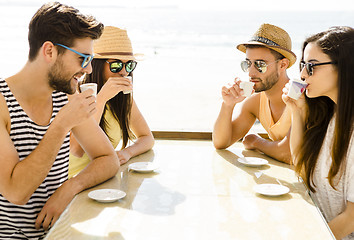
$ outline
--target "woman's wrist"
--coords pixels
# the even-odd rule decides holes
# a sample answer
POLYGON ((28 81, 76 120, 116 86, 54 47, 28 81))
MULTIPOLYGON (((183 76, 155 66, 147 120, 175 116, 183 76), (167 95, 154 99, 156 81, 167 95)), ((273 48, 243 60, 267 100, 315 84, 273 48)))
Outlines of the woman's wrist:
POLYGON ((101 92, 99 92, 96 97, 96 102, 99 106, 100 105, 104 106, 108 100, 105 98, 101 92))

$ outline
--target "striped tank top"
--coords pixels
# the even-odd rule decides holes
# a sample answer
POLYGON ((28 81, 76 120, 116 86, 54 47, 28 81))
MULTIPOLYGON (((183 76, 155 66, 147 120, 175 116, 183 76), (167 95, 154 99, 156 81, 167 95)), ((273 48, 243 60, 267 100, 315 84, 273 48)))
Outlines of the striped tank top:
MULTIPOLYGON (((33 194, 28 202, 24 205, 19 205, 13 204, 8 201, 0 194, 0 239, 41 239, 45 237, 46 231, 42 228, 38 230, 35 229, 35 222, 38 215, 45 203, 56 190, 67 180, 68 176, 69 150, 69 132, 65 138, 63 143, 50 171, 44 180, 33 194)), ((53 92, 52 97, 53 107, 52 116, 50 122, 47 126, 41 126, 36 124, 28 117, 15 98, 8 86, 5 80, 0 78, 0 91, 6 101, 11 120, 11 124, 10 137, 18 153, 20 161, 27 157, 37 146, 41 140, 60 109, 67 103, 67 95, 61 92, 53 92)))

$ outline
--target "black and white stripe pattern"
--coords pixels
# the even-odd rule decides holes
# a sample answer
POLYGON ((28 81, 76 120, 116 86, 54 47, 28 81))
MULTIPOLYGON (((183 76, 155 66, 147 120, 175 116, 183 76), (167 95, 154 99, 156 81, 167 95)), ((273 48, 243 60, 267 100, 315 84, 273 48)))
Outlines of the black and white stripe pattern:
MULTIPOLYGON (((33 194, 26 205, 16 205, 9 202, 0 194, 0 239, 42 239, 46 233, 43 229, 36 230, 34 226, 37 216, 48 199, 67 179, 68 175, 69 149, 69 132, 62 145, 55 161, 50 171, 47 176, 38 188, 33 194)), ((40 126, 34 123, 26 114, 18 103, 4 79, 0 79, 0 91, 6 100, 11 120, 11 127, 10 136, 18 153, 20 160, 26 158, 37 146, 43 137, 50 125, 44 126, 40 126)), ((53 102, 53 111, 50 123, 52 122, 59 111, 68 101, 66 94, 59 92, 53 92, 52 96, 53 102)))

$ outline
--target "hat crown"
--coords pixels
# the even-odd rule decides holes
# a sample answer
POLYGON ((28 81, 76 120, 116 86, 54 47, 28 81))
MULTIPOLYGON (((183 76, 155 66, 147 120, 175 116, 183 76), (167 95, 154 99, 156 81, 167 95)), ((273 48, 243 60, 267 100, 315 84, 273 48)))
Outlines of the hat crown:
POLYGON ((131 42, 127 34, 126 30, 111 26, 106 26, 100 38, 94 42, 94 53, 98 55, 99 56, 122 55, 129 55, 133 56, 133 51, 131 42))
POLYGON ((296 56, 291 50, 292 46, 291 39, 288 33, 283 29, 276 26, 270 24, 264 23, 259 28, 248 42, 242 43, 236 46, 237 49, 245 53, 246 53, 247 47, 254 45, 259 46, 266 47, 279 53, 289 60, 288 68, 292 66, 296 61, 296 56))
POLYGON ((255 32, 251 40, 251 41, 255 41, 264 43, 267 45, 274 46, 278 46, 288 50, 291 51, 292 45, 291 39, 289 35, 286 31, 279 27, 269 24, 262 24, 259 29, 255 32))

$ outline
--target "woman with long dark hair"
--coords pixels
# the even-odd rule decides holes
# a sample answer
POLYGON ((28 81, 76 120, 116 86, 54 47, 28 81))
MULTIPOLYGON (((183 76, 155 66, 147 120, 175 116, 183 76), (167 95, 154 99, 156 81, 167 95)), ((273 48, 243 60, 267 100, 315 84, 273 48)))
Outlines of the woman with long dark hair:
MULTIPOLYGON (((139 110, 132 96, 132 86, 133 72, 137 64, 136 60, 137 54, 133 54, 131 43, 126 30, 110 26, 105 27, 101 38, 94 43, 94 50, 95 56, 92 62, 92 73, 87 76, 84 83, 96 83, 98 92, 96 102, 97 102, 95 118, 110 140, 115 149, 122 139, 121 149, 116 152, 120 160, 120 164, 124 164, 131 158, 149 150, 154 146, 154 138, 143 116, 139 110), (127 146, 130 140, 134 143, 127 146)), ((82 170, 90 161, 89 156, 85 155, 83 150, 72 136, 70 146, 69 177, 72 177, 82 170)))
POLYGON ((301 77, 308 85, 306 89, 306 94, 302 96, 296 101, 287 96, 289 84, 283 90, 283 100, 292 109, 292 124, 290 144, 296 172, 301 176, 309 188, 313 197, 324 215, 332 231, 337 239, 354 239, 354 118, 354 29, 350 27, 333 27, 325 31, 321 32, 310 37, 303 43, 302 57, 300 65, 301 77))

